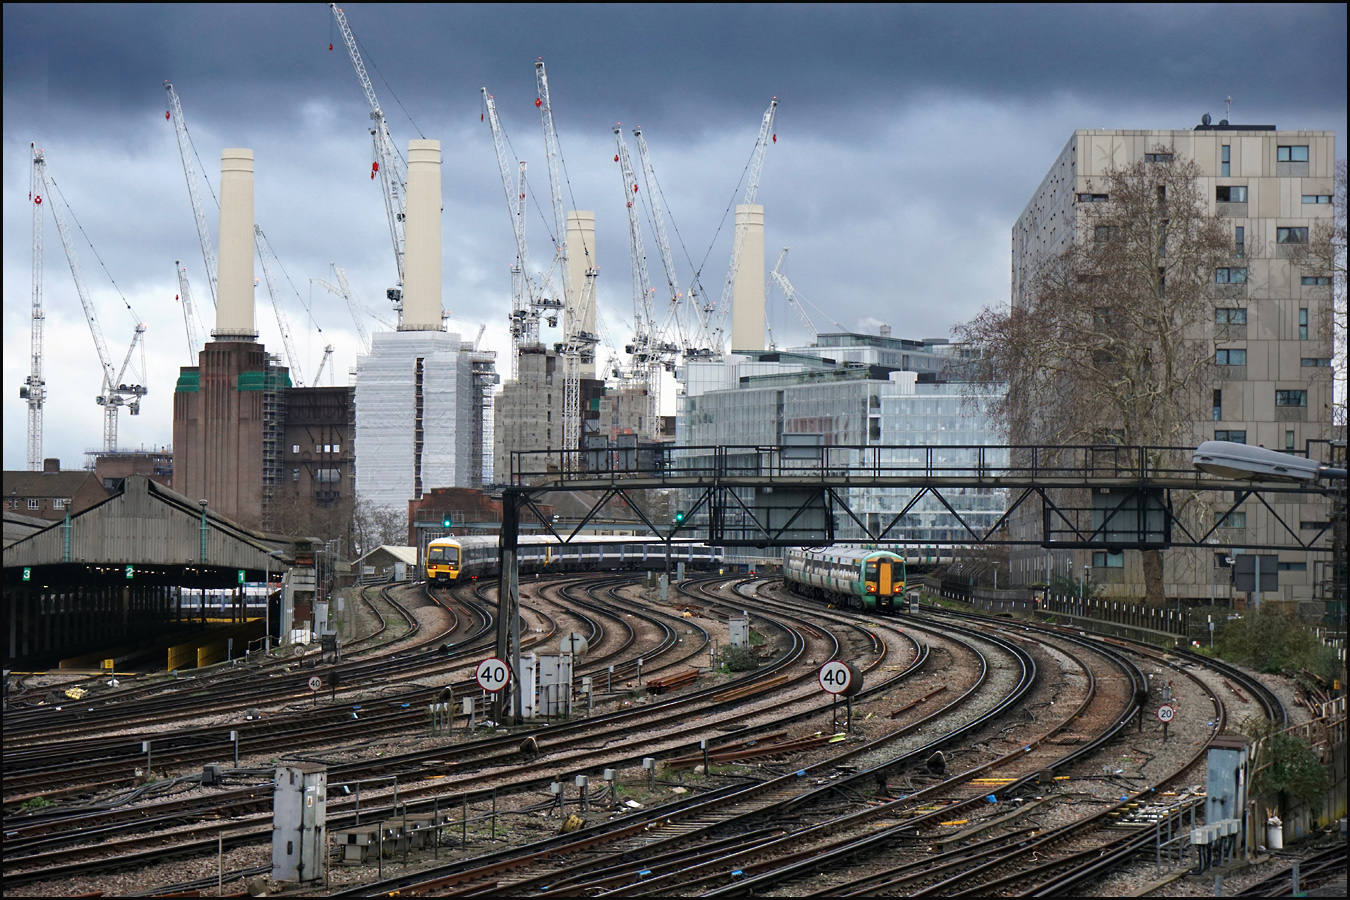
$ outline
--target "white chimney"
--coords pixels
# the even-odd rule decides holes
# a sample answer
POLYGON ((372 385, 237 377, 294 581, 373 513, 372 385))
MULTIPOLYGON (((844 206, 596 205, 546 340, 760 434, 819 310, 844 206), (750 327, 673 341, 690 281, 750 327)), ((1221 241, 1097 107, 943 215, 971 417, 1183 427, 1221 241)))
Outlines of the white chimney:
POLYGON ((736 229, 745 229, 742 253, 733 284, 731 343, 732 351, 761 351, 765 349, 765 274, 764 251, 764 207, 760 205, 737 205, 736 210, 736 229))
POLYGON ((229 148, 222 150, 217 291, 216 327, 212 333, 216 339, 255 341, 257 337, 254 315, 254 155, 252 149, 229 148))
POLYGON ((400 331, 442 330, 442 311, 441 176, 442 153, 440 141, 414 139, 409 142, 405 221, 404 275, 400 331))
MULTIPOLYGON (((595 215, 593 211, 568 211, 567 222, 568 273, 572 294, 565 298, 564 327, 569 328, 575 319, 586 284, 586 270, 596 265, 595 226, 595 215)), ((596 311, 598 300, 593 291, 591 300, 580 327, 584 331, 592 335, 596 334, 596 311)), ((591 362, 582 364, 582 377, 595 378, 595 363, 591 362)))

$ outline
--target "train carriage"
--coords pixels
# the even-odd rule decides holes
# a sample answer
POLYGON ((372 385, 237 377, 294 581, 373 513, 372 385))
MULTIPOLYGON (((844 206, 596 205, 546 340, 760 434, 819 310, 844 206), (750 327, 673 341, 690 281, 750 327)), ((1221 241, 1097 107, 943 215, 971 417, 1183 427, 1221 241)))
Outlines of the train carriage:
POLYGON ((835 546, 821 549, 791 549, 785 556, 784 577, 809 596, 869 611, 890 611, 898 607, 905 588, 906 578, 905 560, 894 552, 861 547, 835 546))
MULTIPOLYGON (((522 573, 652 568, 664 567, 666 549, 661 539, 649 537, 584 535, 562 542, 550 535, 523 535, 518 538, 517 564, 522 573)), ((427 582, 446 584, 497 573, 499 560, 498 536, 446 536, 429 541, 423 567, 427 582)), ((722 555, 718 549, 704 544, 683 543, 670 546, 671 564, 683 562, 695 568, 706 568, 718 565, 722 555)))

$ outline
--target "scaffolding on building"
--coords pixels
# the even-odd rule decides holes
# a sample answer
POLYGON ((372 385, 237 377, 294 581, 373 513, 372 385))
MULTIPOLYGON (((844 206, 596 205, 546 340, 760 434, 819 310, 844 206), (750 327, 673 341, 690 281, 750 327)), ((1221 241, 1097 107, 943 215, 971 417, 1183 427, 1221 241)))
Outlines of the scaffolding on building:
POLYGON ((491 484, 493 479, 495 438, 494 419, 494 398, 495 386, 501 381, 495 369, 496 352, 492 351, 474 350, 471 356, 474 387, 476 432, 470 472, 479 473, 482 485, 491 484))
POLYGON ((288 369, 281 365, 279 356, 268 354, 263 393, 263 433, 262 510, 264 529, 272 529, 273 502, 277 489, 283 482, 284 425, 286 418, 286 389, 289 385, 288 369))

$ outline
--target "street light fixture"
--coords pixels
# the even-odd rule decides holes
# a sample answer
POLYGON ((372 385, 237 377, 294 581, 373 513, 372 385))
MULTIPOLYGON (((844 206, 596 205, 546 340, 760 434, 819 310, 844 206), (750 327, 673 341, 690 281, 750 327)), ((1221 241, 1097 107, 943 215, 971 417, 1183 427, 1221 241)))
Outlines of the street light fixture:
POLYGON ((1210 474, 1225 478, 1305 482, 1313 482, 1320 478, 1346 480, 1346 470, 1324 465, 1318 461, 1264 448, 1222 441, 1205 441, 1193 451, 1192 462, 1195 467, 1210 474))

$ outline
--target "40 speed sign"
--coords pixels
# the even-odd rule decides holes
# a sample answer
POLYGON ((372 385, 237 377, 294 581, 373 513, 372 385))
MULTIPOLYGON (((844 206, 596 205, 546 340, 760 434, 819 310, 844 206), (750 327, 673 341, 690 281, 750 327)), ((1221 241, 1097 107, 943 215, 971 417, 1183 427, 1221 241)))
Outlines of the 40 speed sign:
POLYGON ((818 680, 823 690, 832 694, 846 696, 852 696, 861 690, 863 681, 862 673, 853 665, 841 661, 836 660, 825 663, 818 672, 818 680))
POLYGON ((484 691, 495 693, 504 690, 510 681, 510 671, 505 662, 497 658, 487 658, 478 665, 475 675, 477 682, 484 691))

